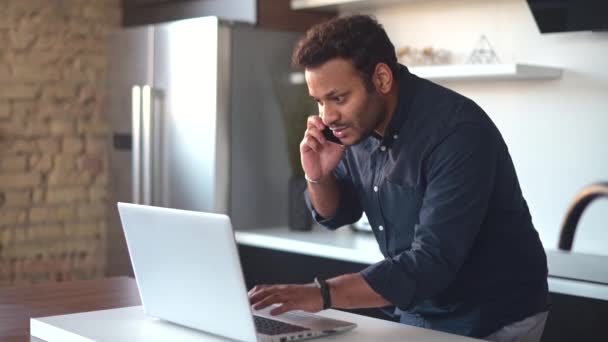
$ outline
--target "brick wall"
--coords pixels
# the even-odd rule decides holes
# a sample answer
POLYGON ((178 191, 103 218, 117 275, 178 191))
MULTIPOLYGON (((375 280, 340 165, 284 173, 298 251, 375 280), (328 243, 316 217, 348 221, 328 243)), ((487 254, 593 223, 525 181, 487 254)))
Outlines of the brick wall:
POLYGON ((107 64, 106 39, 109 32, 118 28, 120 21, 120 0, 0 0, 0 286, 6 286, 73 279, 101 277, 104 273, 106 254, 106 216, 109 187, 109 130, 103 107, 104 101, 105 69, 107 64))

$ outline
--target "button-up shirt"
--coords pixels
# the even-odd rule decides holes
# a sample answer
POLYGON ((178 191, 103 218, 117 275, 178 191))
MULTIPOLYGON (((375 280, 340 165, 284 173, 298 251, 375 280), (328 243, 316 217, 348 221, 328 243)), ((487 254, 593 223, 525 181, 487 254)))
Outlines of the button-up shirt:
POLYGON ((333 229, 356 222, 365 211, 384 259, 360 272, 372 289, 394 305, 403 323, 474 337, 484 337, 504 326, 545 310, 547 305, 547 270, 546 257, 538 234, 534 227, 507 147, 499 131, 484 111, 471 100, 450 90, 412 74, 402 65, 399 74, 399 96, 397 106, 383 136, 373 134, 348 149, 334 173, 339 184, 339 203, 334 217, 325 218, 316 213, 306 193, 307 202, 316 220, 327 228, 333 229))

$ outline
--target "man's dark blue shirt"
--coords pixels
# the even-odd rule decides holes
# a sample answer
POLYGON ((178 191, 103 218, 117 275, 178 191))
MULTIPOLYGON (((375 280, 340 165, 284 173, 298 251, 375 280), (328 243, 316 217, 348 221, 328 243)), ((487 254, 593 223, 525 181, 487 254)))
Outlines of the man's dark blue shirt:
POLYGON ((527 204, 522 194, 512 160, 502 136, 486 113, 471 100, 450 90, 412 74, 402 65, 399 74, 399 100, 384 136, 373 135, 346 149, 344 157, 334 172, 339 182, 339 205, 334 218, 322 218, 314 210, 306 193, 307 201, 317 221, 331 229, 355 222, 365 212, 385 259, 363 270, 361 274, 374 290, 395 305, 403 323, 474 337, 484 337, 506 325, 547 310, 547 268, 545 252, 532 222, 527 204))

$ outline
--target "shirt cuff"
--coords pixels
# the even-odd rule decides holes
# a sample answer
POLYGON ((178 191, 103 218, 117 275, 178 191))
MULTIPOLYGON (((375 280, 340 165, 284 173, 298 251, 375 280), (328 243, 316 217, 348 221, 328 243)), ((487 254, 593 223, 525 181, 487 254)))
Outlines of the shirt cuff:
MULTIPOLYGON (((337 214, 330 218, 326 218, 322 216, 316 211, 311 202, 309 197, 308 190, 305 190, 304 196, 306 204, 311 212, 313 219, 318 223, 323 226, 332 230, 334 230, 342 226, 340 218, 337 214)), ((337 213, 340 211, 338 207, 337 213)))
POLYGON ((367 267, 360 272, 363 277, 371 288, 385 299, 400 309, 405 310, 412 305, 412 301, 414 296, 416 285, 414 279, 402 269, 399 267, 398 262, 391 258, 387 258, 382 261, 367 267))
POLYGON ((335 215, 329 219, 322 216, 314 209, 309 197, 308 188, 306 189, 304 194, 306 203, 311 212, 314 219, 320 224, 327 228, 334 230, 342 226, 356 222, 362 215, 363 211, 357 197, 348 181, 343 179, 338 179, 339 200, 335 215))

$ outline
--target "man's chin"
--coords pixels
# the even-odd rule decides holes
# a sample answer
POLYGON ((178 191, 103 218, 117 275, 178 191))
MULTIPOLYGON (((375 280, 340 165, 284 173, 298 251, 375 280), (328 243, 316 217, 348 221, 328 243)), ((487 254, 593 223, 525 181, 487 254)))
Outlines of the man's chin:
POLYGON ((348 147, 349 146, 357 145, 365 139, 365 136, 359 135, 350 135, 341 139, 340 140, 343 145, 348 147))

